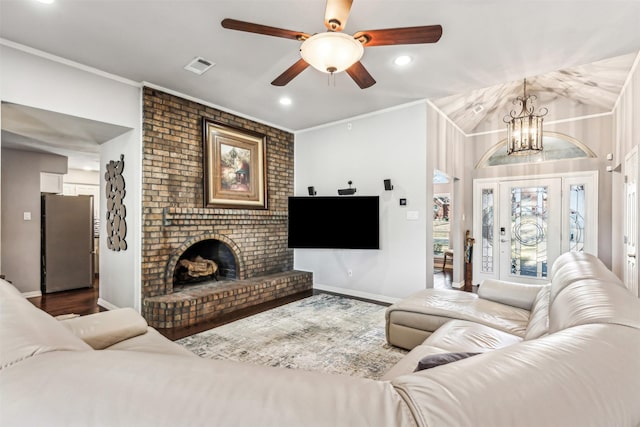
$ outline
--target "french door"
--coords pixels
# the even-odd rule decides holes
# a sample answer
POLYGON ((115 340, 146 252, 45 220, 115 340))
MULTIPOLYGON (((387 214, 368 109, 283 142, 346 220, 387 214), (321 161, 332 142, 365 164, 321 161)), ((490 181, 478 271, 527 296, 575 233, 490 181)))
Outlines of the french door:
POLYGON ((552 264, 560 254, 569 251, 587 251, 597 256, 597 171, 559 176, 552 175, 474 180, 474 226, 473 273, 474 285, 486 278, 490 278, 534 284, 548 283, 548 277, 552 264))
POLYGON ((499 187, 500 198, 499 227, 500 279, 525 283, 548 283, 547 276, 552 263, 561 254, 561 178, 528 180, 500 182, 499 187))

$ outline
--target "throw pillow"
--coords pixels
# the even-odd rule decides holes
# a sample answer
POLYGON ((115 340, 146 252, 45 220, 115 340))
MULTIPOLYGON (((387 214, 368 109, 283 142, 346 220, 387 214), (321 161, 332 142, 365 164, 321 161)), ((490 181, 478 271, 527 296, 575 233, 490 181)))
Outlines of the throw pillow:
POLYGON ((473 352, 458 352, 454 353, 449 353, 435 354, 423 357, 419 362, 414 372, 417 372, 422 370, 431 368, 443 365, 460 360, 476 355, 481 353, 473 352))

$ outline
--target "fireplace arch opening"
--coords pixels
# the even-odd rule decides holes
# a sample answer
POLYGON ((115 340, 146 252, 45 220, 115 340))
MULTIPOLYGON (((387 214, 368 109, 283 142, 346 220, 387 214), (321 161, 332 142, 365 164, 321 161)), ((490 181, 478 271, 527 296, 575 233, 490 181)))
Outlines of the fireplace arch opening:
POLYGON ((206 282, 221 282, 239 279, 238 263, 236 255, 232 248, 226 243, 217 239, 205 239, 197 242, 188 247, 177 258, 173 267, 172 278, 173 287, 174 291, 191 285, 200 284, 206 282))

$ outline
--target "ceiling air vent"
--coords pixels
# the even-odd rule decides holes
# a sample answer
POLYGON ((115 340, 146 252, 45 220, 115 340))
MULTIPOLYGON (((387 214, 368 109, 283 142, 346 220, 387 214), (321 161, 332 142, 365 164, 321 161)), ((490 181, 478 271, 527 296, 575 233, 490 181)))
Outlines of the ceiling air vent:
POLYGON ((201 75, 216 64, 201 57, 196 57, 185 66, 184 69, 192 72, 196 74, 201 75))

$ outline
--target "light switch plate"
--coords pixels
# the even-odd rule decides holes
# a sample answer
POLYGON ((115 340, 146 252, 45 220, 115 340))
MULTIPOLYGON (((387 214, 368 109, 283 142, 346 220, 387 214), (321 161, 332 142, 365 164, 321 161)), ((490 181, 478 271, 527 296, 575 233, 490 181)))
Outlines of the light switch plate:
POLYGON ((418 220, 419 218, 419 212, 417 211, 408 211, 407 210, 406 215, 407 220, 418 220))
POLYGON ((31 216, 31 212, 23 212, 23 219, 26 221, 30 221, 32 219, 31 216))

